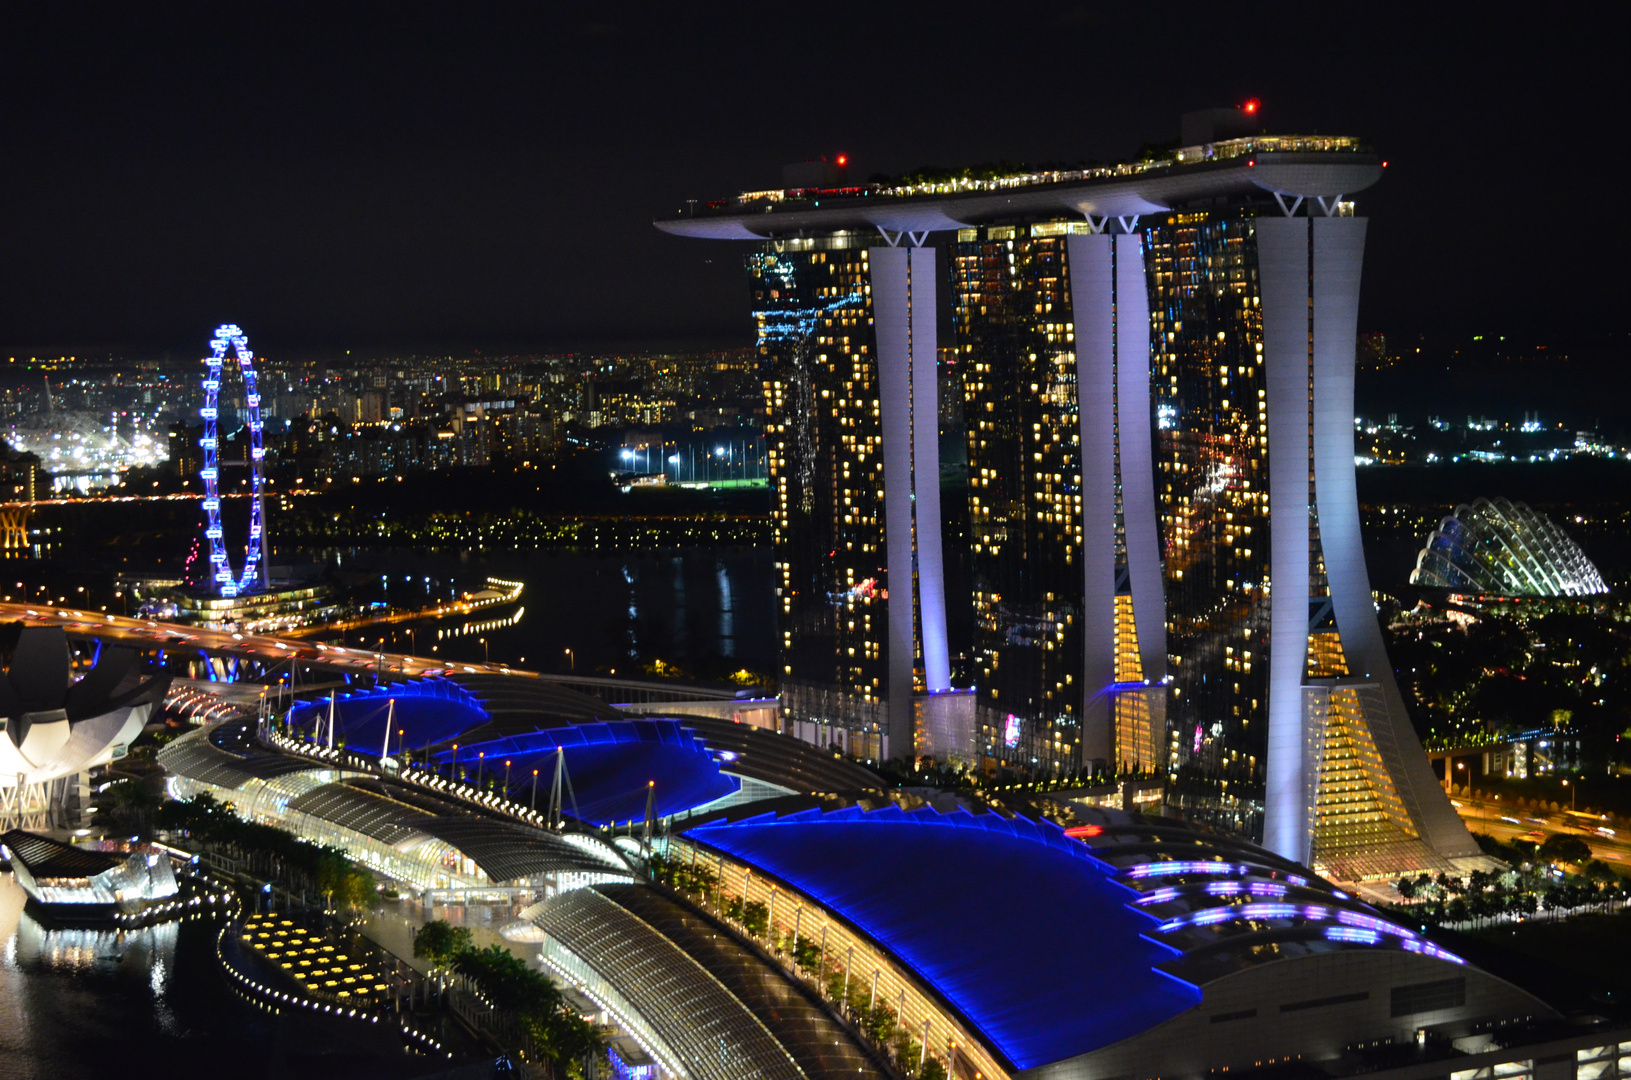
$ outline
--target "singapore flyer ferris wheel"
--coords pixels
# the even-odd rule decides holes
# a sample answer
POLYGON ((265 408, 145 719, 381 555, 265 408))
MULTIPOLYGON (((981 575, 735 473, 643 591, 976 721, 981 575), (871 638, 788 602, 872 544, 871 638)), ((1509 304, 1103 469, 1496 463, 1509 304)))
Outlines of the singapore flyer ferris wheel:
POLYGON ((205 428, 200 444, 203 451, 203 466, 200 472, 204 485, 205 536, 210 550, 210 584, 221 597, 232 597, 264 587, 268 567, 263 502, 263 426, 253 357, 245 333, 234 323, 218 327, 211 342, 212 355, 206 359, 207 371, 202 385, 206 395, 200 412, 205 428), (243 381, 249 451, 250 515, 245 560, 241 574, 234 574, 226 548, 220 510, 221 505, 218 418, 223 367, 229 346, 233 351, 243 381))

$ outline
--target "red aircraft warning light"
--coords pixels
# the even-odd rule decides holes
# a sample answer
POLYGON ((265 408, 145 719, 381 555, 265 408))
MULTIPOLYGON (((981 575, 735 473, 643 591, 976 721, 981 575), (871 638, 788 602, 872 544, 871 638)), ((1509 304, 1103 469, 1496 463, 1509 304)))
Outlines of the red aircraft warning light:
POLYGON ((836 164, 841 167, 847 165, 847 155, 839 154, 836 158, 836 164))
POLYGON ((1261 103, 1259 99, 1255 97, 1250 97, 1242 105, 1242 110, 1248 114, 1255 114, 1261 108, 1261 103))

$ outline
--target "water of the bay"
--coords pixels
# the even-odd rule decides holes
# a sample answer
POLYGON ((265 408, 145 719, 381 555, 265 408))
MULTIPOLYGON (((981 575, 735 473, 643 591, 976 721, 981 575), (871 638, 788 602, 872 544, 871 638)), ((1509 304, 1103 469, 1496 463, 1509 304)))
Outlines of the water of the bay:
POLYGON ((769 671, 775 664, 775 622, 771 557, 768 548, 694 549, 618 554, 549 551, 497 554, 324 549, 301 553, 311 561, 335 566, 359 586, 362 598, 399 607, 419 607, 484 587, 488 577, 523 582, 520 602, 486 609, 472 615, 382 625, 349 632, 351 645, 375 645, 383 637, 386 649, 467 662, 488 659, 544 672, 609 672, 635 677, 656 660, 708 679, 736 670, 769 671))
POLYGON ((209 1077, 227 1076, 249 1080, 383 1080, 435 1072, 435 1064, 353 1044, 346 1036, 310 1030, 284 1017, 272 1017, 245 1004, 231 992, 218 967, 214 947, 219 922, 199 918, 133 930, 49 928, 25 909, 26 895, 8 872, 0 873, 0 1080, 83 1080, 209 1077))

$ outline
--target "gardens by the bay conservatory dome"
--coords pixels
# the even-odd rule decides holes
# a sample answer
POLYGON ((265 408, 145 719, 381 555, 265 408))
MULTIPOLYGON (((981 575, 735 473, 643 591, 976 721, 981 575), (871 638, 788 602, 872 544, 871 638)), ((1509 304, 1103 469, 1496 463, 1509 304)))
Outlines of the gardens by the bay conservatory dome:
POLYGON ((1503 597, 1578 597, 1604 593, 1609 590, 1599 571, 1574 541, 1550 519, 1523 503, 1496 497, 1458 506, 1429 536, 1410 579, 1412 585, 1503 597))

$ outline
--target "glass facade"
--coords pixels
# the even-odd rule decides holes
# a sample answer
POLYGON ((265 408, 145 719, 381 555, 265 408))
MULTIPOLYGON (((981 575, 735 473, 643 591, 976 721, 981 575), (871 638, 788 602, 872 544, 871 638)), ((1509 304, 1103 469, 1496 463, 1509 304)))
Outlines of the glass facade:
POLYGON ((1076 367, 1063 227, 1000 226, 959 231, 949 259, 968 452, 969 537, 974 633, 971 673, 978 687, 978 742, 990 764, 1057 773, 1079 768, 1083 656, 1081 633, 1081 468, 1076 399, 1076 367))
MULTIPOLYGON (((869 248, 879 238, 842 234, 824 239, 773 241, 747 258, 767 412, 766 433, 772 490, 783 712, 788 722, 812 722, 876 736, 887 728, 888 580, 883 499, 882 418, 871 296, 869 248)), ((881 739, 865 739, 860 756, 882 757, 881 739)))
POLYGON ((1200 804, 1216 799, 1224 805, 1261 801, 1268 715, 1267 650, 1269 572, 1268 429, 1261 307, 1251 213, 1205 212, 1164 214, 1146 228, 1152 335, 1152 396, 1156 413, 1156 498, 1162 537, 1171 668, 1168 713, 1169 766, 1174 780, 1200 804))

